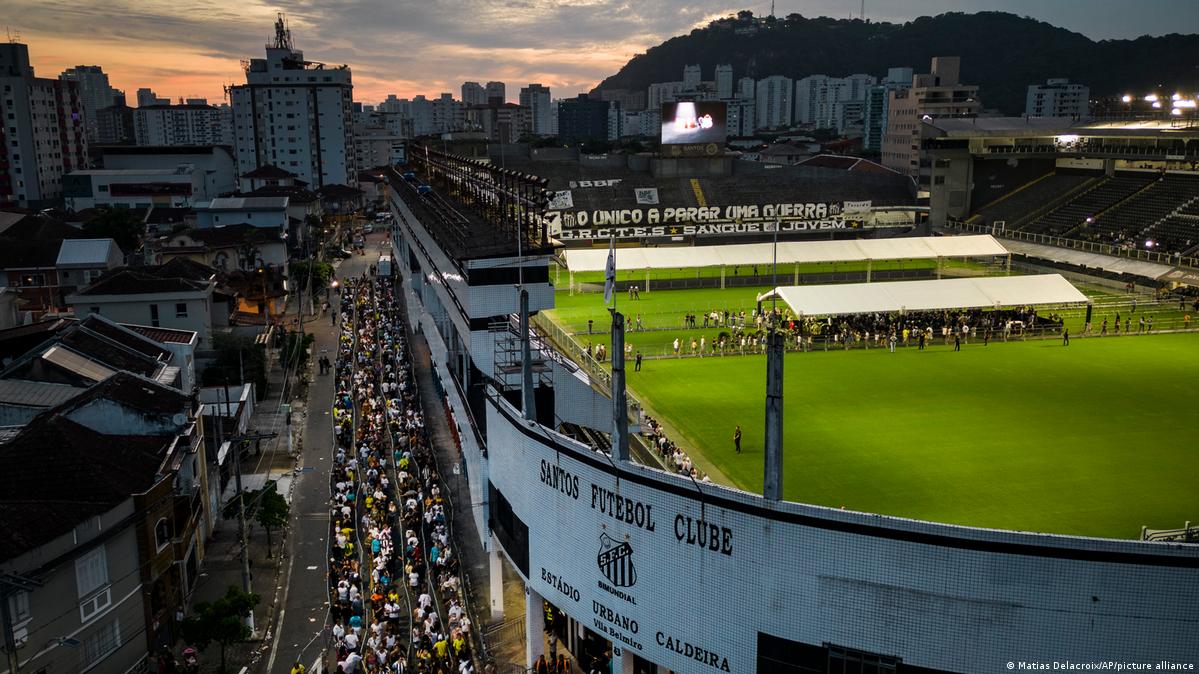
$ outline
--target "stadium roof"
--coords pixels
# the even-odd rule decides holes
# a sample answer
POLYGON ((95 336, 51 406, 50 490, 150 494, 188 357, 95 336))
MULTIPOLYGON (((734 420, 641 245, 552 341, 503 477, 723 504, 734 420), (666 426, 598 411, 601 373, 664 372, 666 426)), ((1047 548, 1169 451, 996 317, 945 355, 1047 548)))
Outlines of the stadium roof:
POLYGON ((953 279, 779 287, 760 296, 761 301, 776 294, 799 315, 816 316, 913 311, 1082 303, 1088 302, 1087 298, 1059 274, 953 279))
MULTIPOLYGON (((783 264, 950 258, 1007 255, 1009 251, 989 234, 951 237, 919 237, 828 241, 780 242, 778 246, 778 263, 783 264)), ((773 243, 740 244, 686 247, 616 248, 616 269, 650 269, 771 264, 773 258, 773 243)), ((564 251, 568 269, 572 272, 603 271, 605 267, 608 253, 607 249, 568 249, 564 251)))

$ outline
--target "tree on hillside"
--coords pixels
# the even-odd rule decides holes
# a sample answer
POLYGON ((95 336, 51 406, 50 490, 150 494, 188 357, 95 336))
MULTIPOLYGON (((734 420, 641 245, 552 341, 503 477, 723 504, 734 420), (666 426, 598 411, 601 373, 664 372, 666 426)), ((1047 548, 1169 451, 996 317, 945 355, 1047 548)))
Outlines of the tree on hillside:
POLYGON ((260 601, 259 595, 242 591, 235 587, 230 586, 224 597, 214 602, 202 602, 196 605, 195 614, 185 619, 181 628, 184 639, 198 649, 203 649, 211 643, 216 641, 220 646, 220 672, 226 672, 226 648, 231 644, 249 639, 252 633, 245 620, 260 601))

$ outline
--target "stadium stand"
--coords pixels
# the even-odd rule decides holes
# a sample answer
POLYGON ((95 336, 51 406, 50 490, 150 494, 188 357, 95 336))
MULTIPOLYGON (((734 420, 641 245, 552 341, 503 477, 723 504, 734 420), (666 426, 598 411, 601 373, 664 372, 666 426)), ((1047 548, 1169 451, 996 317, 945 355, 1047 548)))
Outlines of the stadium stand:
POLYGON ((1119 173, 1101 181, 1069 202, 1036 219, 1022 228, 1022 230, 1061 236, 1085 223, 1088 217, 1094 218, 1149 186, 1158 176, 1150 173, 1119 173))
POLYGON ((1083 189, 1089 184, 1097 180, 1097 176, 1077 173, 1053 173, 1042 177, 1001 198, 983 206, 971 219, 972 222, 987 225, 1001 220, 1010 228, 1018 227, 1021 221, 1029 216, 1040 206, 1063 195, 1083 189))
POLYGON ((1165 174, 1132 196, 1094 218, 1093 222, 1081 224, 1066 235, 1079 239, 1133 245, 1145 240, 1143 235, 1154 225, 1160 222, 1178 208, 1199 196, 1199 177, 1176 174, 1165 174))

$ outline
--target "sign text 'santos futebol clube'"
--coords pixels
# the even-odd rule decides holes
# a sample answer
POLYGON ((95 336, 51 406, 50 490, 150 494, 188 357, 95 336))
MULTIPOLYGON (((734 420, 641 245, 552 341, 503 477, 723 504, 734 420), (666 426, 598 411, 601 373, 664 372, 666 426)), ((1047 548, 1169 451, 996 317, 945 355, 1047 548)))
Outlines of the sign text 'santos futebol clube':
POLYGON ((488 398, 488 480, 497 493, 490 517, 516 528, 505 534, 493 524, 497 542, 515 560, 530 589, 612 644, 615 653, 634 654, 675 671, 750 673, 763 670, 758 651, 760 634, 817 647, 827 643, 902 658, 905 663, 942 671, 979 671, 1011 660, 1010 643, 1020 643, 1025 652, 1052 652, 1061 658, 1131 659, 1149 654, 1182 660, 1199 642, 1182 615, 1193 612, 1177 593, 1195 589, 1194 563, 1182 550, 1149 548, 1134 541, 1093 540, 973 529, 864 515, 765 499, 610 459, 540 426, 529 426, 506 401, 488 398), (895 642, 894 615, 906 616, 904 640, 895 642), (1130 624, 1122 615, 1145 616, 1130 624))

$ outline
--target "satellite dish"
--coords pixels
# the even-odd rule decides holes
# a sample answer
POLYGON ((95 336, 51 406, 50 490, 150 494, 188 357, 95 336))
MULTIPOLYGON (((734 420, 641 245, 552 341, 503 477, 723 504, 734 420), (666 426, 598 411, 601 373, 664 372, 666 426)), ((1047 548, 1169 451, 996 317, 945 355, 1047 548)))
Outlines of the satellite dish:
POLYGON ((173 422, 177 425, 182 425, 186 423, 188 417, 183 413, 182 412, 175 414, 172 418, 173 422))

